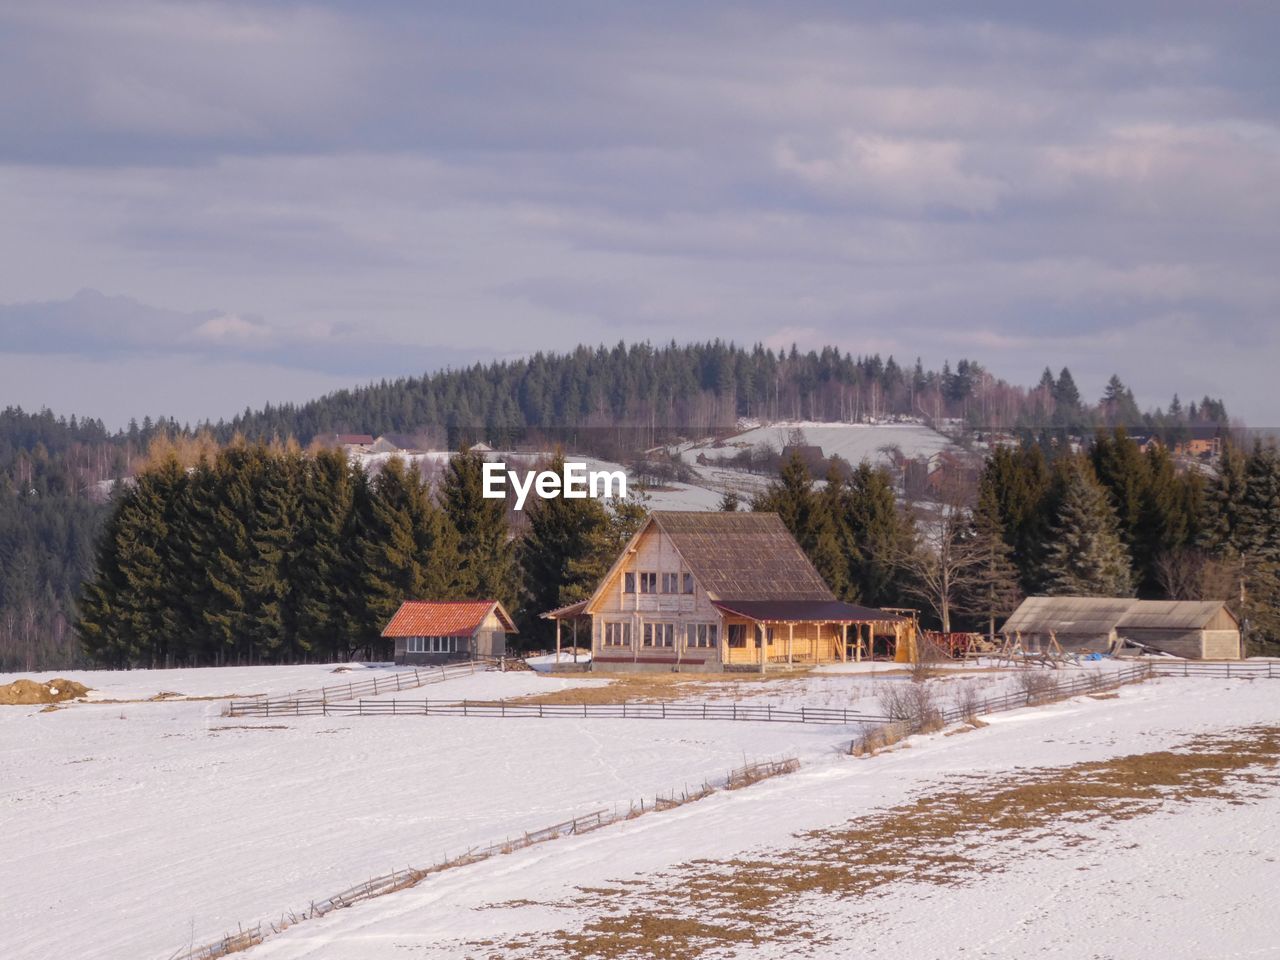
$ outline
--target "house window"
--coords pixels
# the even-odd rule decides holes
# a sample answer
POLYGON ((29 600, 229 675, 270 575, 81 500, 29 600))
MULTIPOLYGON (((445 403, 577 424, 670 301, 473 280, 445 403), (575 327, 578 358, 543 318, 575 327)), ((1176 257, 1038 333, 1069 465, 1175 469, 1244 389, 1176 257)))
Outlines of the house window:
POLYGON ((429 636, 425 637, 407 637, 406 652, 411 653, 456 653, 465 643, 465 638, 461 638, 449 636, 429 636))
POLYGON ((743 624, 729 624, 727 630, 728 644, 730 648, 745 648, 747 645, 747 625, 743 624))
POLYGON ((717 640, 717 623, 688 623, 686 629, 686 646, 690 648, 715 648, 717 640))
POLYGON ((632 594, 636 593, 636 581, 634 572, 625 572, 623 579, 623 592, 627 594, 632 594))
POLYGON ((682 576, 682 593, 688 595, 692 595, 694 591, 693 586, 693 578, 691 573, 685 572, 682 576))
POLYGON ((657 592, 657 572, 640 572, 640 592, 643 594, 653 594, 657 592))
POLYGON ((668 622, 647 622, 643 625, 642 644, 646 647, 674 647, 674 623, 668 622))
POLYGON ((604 622, 604 646, 630 646, 631 640, 631 622, 604 622))
POLYGON ((679 573, 662 573, 662 593, 667 594, 675 594, 679 593, 680 581, 679 573))

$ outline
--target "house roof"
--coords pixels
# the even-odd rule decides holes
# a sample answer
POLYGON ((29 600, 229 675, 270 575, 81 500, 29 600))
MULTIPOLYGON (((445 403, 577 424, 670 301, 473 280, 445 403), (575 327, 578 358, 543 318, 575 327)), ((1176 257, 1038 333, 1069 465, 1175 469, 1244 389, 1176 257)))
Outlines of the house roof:
POLYGON ((1158 601, 1127 598, 1063 597, 1041 597, 1027 597, 1001 629, 1001 633, 1027 633, 1088 634, 1103 635, 1117 629, 1203 629, 1224 610, 1225 601, 1158 601))
POLYGON ((385 638, 420 636, 472 636, 492 611, 496 612, 505 632, 510 633, 517 632, 512 618, 498 601, 493 600, 446 602, 422 601, 404 601, 380 634, 385 638))
POLYGON ((345 445, 370 445, 374 443, 374 439, 371 435, 363 434, 335 434, 333 438, 334 443, 345 445))
POLYGON ((870 608, 834 600, 828 601, 810 601, 734 600, 713 602, 714 606, 726 613, 738 615, 759 622, 877 623, 906 621, 904 617, 875 608, 870 608))
POLYGON ((715 600, 835 601, 834 596, 777 514, 753 512, 653 511, 650 518, 670 539, 701 587, 715 600))

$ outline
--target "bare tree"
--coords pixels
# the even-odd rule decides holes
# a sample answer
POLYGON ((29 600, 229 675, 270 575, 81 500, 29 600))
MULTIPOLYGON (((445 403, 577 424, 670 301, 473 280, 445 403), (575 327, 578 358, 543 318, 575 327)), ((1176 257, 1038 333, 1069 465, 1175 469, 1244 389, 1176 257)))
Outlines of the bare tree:
POLYGON ((951 614, 959 607, 960 599, 979 582, 979 570, 983 559, 973 543, 969 504, 973 502, 973 491, 957 477, 943 491, 934 511, 925 516, 922 509, 916 517, 915 529, 919 531, 916 543, 893 559, 893 564, 909 574, 904 589, 931 609, 942 624, 942 632, 951 633, 951 614))
POLYGON ((1189 547, 1183 547, 1164 552, 1156 559, 1156 572, 1162 590, 1169 599, 1180 600, 1229 599, 1239 592, 1241 573, 1239 565, 1227 562, 1201 549, 1189 547))

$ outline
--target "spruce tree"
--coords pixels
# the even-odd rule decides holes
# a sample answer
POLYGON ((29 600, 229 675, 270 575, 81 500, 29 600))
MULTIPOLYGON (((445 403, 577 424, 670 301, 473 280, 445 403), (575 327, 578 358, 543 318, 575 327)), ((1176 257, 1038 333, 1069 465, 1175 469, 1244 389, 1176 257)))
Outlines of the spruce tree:
MULTIPOLYGON (((523 587, 522 610, 526 632, 545 640, 550 634, 550 625, 538 617, 542 613, 586 598, 597 585, 617 556, 616 543, 608 514, 600 501, 593 498, 573 499, 557 496, 548 498, 533 498, 526 506, 527 529, 520 543, 518 555, 523 587)), ((563 473, 564 456, 558 452, 546 469, 563 473)))
POLYGON ((914 522, 898 508, 891 480, 886 471, 863 461, 853 471, 845 483, 842 493, 843 524, 848 533, 851 595, 860 597, 862 602, 872 606, 894 605, 901 601, 904 573, 897 559, 910 551, 915 541, 914 522))
POLYGON ((1114 511, 1105 492, 1086 463, 1073 462, 1067 475, 1062 497, 1051 532, 1044 568, 1045 588, 1050 595, 1070 595, 1116 597, 1133 596, 1133 587, 1130 557, 1120 537, 1114 511))
POLYGON ((298 648, 329 658, 343 658, 350 654, 346 641, 349 613, 358 598, 355 570, 356 558, 345 529, 353 507, 353 478, 346 458, 339 450, 322 450, 306 463, 299 492, 297 550, 291 572, 297 607, 298 648))
POLYGON ((1019 571, 1013 560, 1013 549, 1006 539, 994 478, 985 476, 979 487, 978 501, 973 513, 968 548, 975 562, 970 574, 970 582, 962 603, 965 611, 984 620, 989 638, 994 640, 996 622, 1011 614, 1021 601, 1023 595, 1019 583, 1019 571))
POLYGON ((456 533, 458 545, 458 591, 462 596, 480 599, 499 599, 510 609, 514 600, 514 545, 507 520, 507 507, 504 499, 488 499, 483 496, 483 479, 484 457, 468 448, 453 456, 445 473, 441 491, 442 506, 456 533))

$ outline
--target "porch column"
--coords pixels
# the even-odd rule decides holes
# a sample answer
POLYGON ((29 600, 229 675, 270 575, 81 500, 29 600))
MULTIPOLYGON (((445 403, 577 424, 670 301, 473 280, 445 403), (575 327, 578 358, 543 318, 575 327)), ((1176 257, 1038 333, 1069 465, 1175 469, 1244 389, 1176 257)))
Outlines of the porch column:
POLYGON ((862 657, 862 624, 855 624, 856 643, 855 648, 855 662, 861 663, 862 657))
POLYGON ((841 637, 840 656, 842 662, 847 662, 847 651, 848 629, 848 623, 841 624, 841 637))
POLYGON ((561 650, 561 622, 558 616, 555 620, 556 657, 556 663, 558 664, 560 660, 561 650))
POLYGON ((794 624, 789 622, 788 627, 787 662, 789 666, 793 663, 794 624))
POLYGON ((759 633, 759 647, 758 645, 759 672, 762 673, 766 672, 766 657, 767 633, 763 623, 757 622, 756 626, 759 633))
POLYGON ((574 651, 573 656, 573 662, 576 663, 578 659, 578 619, 576 616, 572 622, 572 629, 573 647, 574 651))

